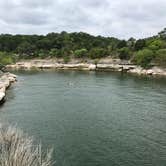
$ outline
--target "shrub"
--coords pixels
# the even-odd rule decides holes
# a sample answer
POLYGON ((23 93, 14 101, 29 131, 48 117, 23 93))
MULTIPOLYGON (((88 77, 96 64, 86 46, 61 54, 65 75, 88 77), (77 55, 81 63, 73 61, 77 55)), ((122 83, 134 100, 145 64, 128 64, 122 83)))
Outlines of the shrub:
POLYGON ((26 41, 24 42, 23 42, 19 45, 18 46, 16 50, 16 52, 20 54, 20 55, 24 55, 29 56, 33 55, 34 51, 35 53, 36 47, 37 46, 30 44, 32 43, 30 43, 26 41))
POLYGON ((63 59, 64 63, 68 63, 70 61, 70 57, 68 56, 64 56, 63 59))
POLYGON ((122 40, 120 41, 119 42, 117 45, 117 49, 118 47, 119 49, 127 46, 127 42, 124 40, 122 40))
POLYGON ((40 50, 37 52, 37 56, 40 58, 44 58, 43 59, 49 55, 48 52, 49 51, 41 50, 43 49, 40 50))
POLYGON ((61 50, 54 48, 49 51, 49 55, 52 57, 57 57, 58 58, 62 57, 61 52, 61 50))
POLYGON ((146 45, 146 41, 144 39, 140 39, 136 41, 134 48, 136 51, 143 49, 146 45))
POLYGON ((15 61, 14 56, 14 55, 4 52, 0 52, 0 64, 4 65, 11 64, 15 61))
POLYGON ((120 60, 121 59, 129 59, 130 55, 130 51, 128 47, 124 47, 118 50, 120 60))
POLYGON ((161 49, 165 47, 165 42, 159 39, 157 39, 148 44, 148 48, 151 50, 155 51, 161 49))
POLYGON ((166 67, 166 49, 161 49, 156 52, 155 62, 157 65, 166 67))
POLYGON ((52 159, 51 161, 52 155, 52 150, 47 151, 46 153, 41 154, 41 145, 34 145, 33 143, 33 139, 30 137, 26 135, 21 131, 13 127, 5 127, 1 125, 0 128, 0 166, 52 166, 53 164, 52 159))
POLYGON ((74 56, 78 58, 82 58, 87 56, 87 51, 88 53, 87 49, 78 49, 80 50, 75 50, 74 52, 74 56))
POLYGON ((108 51, 106 49, 102 48, 94 48, 92 49, 91 49, 89 53, 89 57, 93 59, 100 58, 104 57, 108 55, 108 51))
POLYGON ((150 64, 153 58, 154 58, 154 54, 153 51, 152 51, 148 49, 145 49, 138 51, 135 56, 134 58, 134 62, 138 65, 139 65, 145 68, 150 66, 150 64))

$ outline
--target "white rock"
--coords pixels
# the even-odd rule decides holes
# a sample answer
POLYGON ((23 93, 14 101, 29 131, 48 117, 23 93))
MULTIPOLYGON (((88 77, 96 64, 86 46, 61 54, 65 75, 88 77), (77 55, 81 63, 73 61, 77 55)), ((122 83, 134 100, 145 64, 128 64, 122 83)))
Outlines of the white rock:
POLYGON ((150 70, 147 70, 146 74, 151 75, 153 74, 153 70, 149 69, 150 70))
POLYGON ((16 75, 11 73, 7 73, 7 76, 10 77, 17 78, 17 76, 16 75))
POLYGON ((6 91, 6 87, 4 85, 0 87, 0 92, 1 92, 5 93, 6 91))
POLYGON ((10 86, 10 82, 9 79, 6 79, 3 83, 6 88, 8 88, 10 86))
POLYGON ((16 78, 12 77, 8 77, 10 83, 11 82, 15 82, 16 80, 16 78))
POLYGON ((46 69, 53 68, 54 68, 55 65, 51 64, 46 64, 42 65, 42 68, 46 69))
POLYGON ((9 73, 3 73, 3 74, 0 78, 0 102, 2 102, 3 101, 5 96, 6 90, 11 84, 11 83, 16 81, 16 75, 9 73))
POLYGON ((0 102, 4 99, 5 95, 5 93, 4 92, 0 92, 0 102))
POLYGON ((89 70, 95 70, 96 69, 96 65, 92 64, 89 65, 89 70))

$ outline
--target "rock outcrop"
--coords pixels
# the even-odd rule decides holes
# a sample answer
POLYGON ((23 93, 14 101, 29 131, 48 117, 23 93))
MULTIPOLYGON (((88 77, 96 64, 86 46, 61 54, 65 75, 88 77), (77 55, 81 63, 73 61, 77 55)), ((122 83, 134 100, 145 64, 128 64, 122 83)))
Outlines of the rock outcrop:
POLYGON ((166 68, 157 67, 153 67, 150 69, 145 69, 139 66, 131 64, 129 61, 114 61, 116 60, 108 61, 99 61, 98 64, 94 64, 94 61, 93 63, 88 61, 89 62, 84 63, 78 62, 71 62, 67 64, 61 63, 63 62, 58 62, 53 60, 49 60, 45 59, 47 60, 32 60, 19 62, 13 65, 7 65, 6 68, 12 70, 20 70, 42 69, 61 69, 65 70, 66 69, 71 70, 69 69, 76 70, 88 70, 101 71, 99 70, 106 71, 116 71, 129 73, 133 73, 141 75, 157 75, 166 76, 166 68))
POLYGON ((9 73, 2 73, 0 77, 0 103, 3 103, 5 100, 6 93, 7 87, 8 89, 11 84, 12 83, 16 81, 16 75, 9 73))

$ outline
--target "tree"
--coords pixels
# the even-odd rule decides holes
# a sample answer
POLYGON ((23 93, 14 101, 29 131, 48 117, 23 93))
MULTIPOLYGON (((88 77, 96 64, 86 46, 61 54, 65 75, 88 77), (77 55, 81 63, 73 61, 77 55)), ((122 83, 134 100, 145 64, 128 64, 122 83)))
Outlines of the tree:
POLYGON ((163 40, 159 39, 156 39, 152 41, 148 46, 148 48, 154 51, 164 48, 166 45, 166 44, 163 40))
POLYGON ((127 42, 124 40, 122 40, 117 44, 117 48, 122 48, 127 46, 127 42))
POLYGON ((141 50, 137 52, 135 57, 134 58, 134 62, 135 60, 136 64, 141 66, 145 68, 150 66, 150 64, 154 57, 153 51, 152 51, 148 49, 145 49, 141 50))
POLYGON ((13 56, 13 55, 10 54, 5 52, 0 52, 0 65, 3 65, 12 64, 15 60, 13 56))
POLYGON ((134 47, 136 51, 140 50, 144 48, 146 44, 146 41, 144 39, 140 39, 136 41, 135 46, 136 47, 134 47))
POLYGON ((37 41, 36 45, 38 49, 41 49, 48 50, 52 48, 52 44, 50 40, 46 38, 44 38, 42 39, 37 41))
POLYGON ((74 56, 78 58, 81 58, 86 57, 88 52, 87 49, 78 49, 80 50, 75 50, 74 52, 74 56))
POLYGON ((49 55, 53 57, 58 57, 59 55, 59 50, 55 48, 53 48, 49 51, 49 55))
POLYGON ((127 40, 120 40, 116 38, 111 37, 93 36, 89 34, 81 32, 68 33, 64 31, 60 33, 50 33, 46 35, 20 35, 0 34, 0 51, 4 52, 13 53, 18 53, 21 58, 25 58, 40 57, 44 58, 49 56, 58 58, 68 56, 73 56, 79 58, 87 57, 92 58, 100 58, 108 56, 116 57, 118 56, 122 59, 126 59, 131 58, 132 60, 134 55, 139 51, 148 48, 146 49, 152 50, 155 54, 158 50, 166 48, 166 27, 163 31, 159 32, 159 36, 154 36, 144 39, 140 39, 136 41, 133 37, 127 40))
POLYGON ((63 56, 63 59, 64 63, 68 63, 70 61, 70 57, 66 55, 67 56, 63 56))
POLYGON ((89 53, 89 57, 93 59, 98 58, 104 57, 108 55, 108 53, 106 49, 100 48, 92 48, 89 53))
POLYGON ((135 39, 131 37, 131 39, 130 37, 128 41, 127 42, 127 46, 131 49, 133 49, 136 41, 136 39, 135 39))
POLYGON ((34 45, 32 45, 28 42, 24 42, 20 44, 17 48, 17 52, 21 55, 26 54, 28 56, 33 55, 33 54, 35 50, 36 49, 34 45))
POLYGON ((165 28, 160 32, 158 34, 160 38, 165 40, 166 38, 166 28, 165 28))
POLYGON ((128 47, 124 47, 118 50, 119 54, 119 58, 122 59, 129 59, 130 55, 130 51, 128 47))
POLYGON ((166 67, 166 49, 161 49, 156 52, 155 61, 157 65, 161 66, 166 67))

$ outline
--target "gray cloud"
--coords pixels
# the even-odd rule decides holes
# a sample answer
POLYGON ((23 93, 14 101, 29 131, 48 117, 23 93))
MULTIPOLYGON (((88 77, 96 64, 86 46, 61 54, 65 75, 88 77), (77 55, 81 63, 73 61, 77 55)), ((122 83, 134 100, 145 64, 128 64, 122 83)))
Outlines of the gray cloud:
POLYGON ((145 37, 153 35, 164 28, 166 20, 166 1, 164 0, 115 0, 117 1, 109 0, 0 0, 0 33, 10 33, 17 34, 15 33, 26 34, 45 34, 53 31, 56 32, 65 31, 72 32, 77 31, 77 32, 81 31, 90 33, 94 35, 98 35, 111 36, 122 38, 128 38, 132 36, 137 38, 141 37, 145 37))

